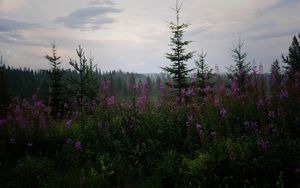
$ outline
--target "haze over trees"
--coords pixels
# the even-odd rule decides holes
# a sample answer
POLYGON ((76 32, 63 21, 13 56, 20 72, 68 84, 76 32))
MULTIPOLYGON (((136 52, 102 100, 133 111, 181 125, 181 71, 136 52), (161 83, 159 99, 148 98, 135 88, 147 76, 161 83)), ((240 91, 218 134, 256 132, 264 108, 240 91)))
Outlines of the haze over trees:
POLYGON ((274 60, 269 74, 264 72, 262 66, 251 65, 247 60, 247 54, 244 50, 244 43, 240 40, 232 47, 232 64, 225 75, 211 69, 206 61, 206 54, 202 50, 194 60, 194 69, 189 69, 187 63, 194 58, 194 52, 186 52, 190 42, 183 39, 187 24, 181 23, 179 17, 181 9, 177 1, 175 10, 176 16, 176 23, 171 22, 169 26, 171 32, 170 51, 166 56, 171 65, 161 68, 168 74, 149 74, 127 73, 120 71, 103 72, 95 65, 92 57, 88 58, 80 44, 76 52, 78 59, 72 59, 68 62, 62 62, 56 44, 51 44, 51 55, 47 55, 44 60, 49 66, 48 70, 17 69, 7 66, 1 55, 0 64, 0 187, 169 187, 300 187, 300 59, 299 34, 293 38, 287 56, 282 55, 282 60, 274 60), (61 68, 63 63, 70 63, 71 69, 65 70, 61 68))

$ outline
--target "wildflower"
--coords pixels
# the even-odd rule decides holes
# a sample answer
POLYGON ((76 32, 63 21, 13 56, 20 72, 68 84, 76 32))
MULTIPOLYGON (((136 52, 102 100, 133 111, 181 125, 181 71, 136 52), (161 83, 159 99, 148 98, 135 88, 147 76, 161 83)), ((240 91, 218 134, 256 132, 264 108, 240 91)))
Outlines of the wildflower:
POLYGON ((220 114, 221 118, 224 118, 226 113, 226 111, 223 107, 220 111, 220 114))
POLYGON ((233 94, 238 94, 239 93, 239 89, 236 81, 234 79, 231 83, 231 90, 233 94))
POLYGON ((73 121, 74 120, 70 119, 66 121, 66 128, 68 128, 69 129, 73 122, 73 121))
POLYGON ((189 116, 188 117, 186 123, 188 125, 190 125, 191 124, 193 120, 193 116, 191 115, 189 116))
POLYGON ((73 119, 70 119, 66 121, 66 128, 68 128, 69 129, 73 123, 73 119))
POLYGON ((269 111, 268 114, 269 117, 271 118, 275 118, 275 112, 273 111, 269 111))
POLYGON ((263 99, 259 99, 256 105, 257 105, 257 109, 262 109, 264 106, 265 105, 263 99))
POLYGON ((188 88, 185 92, 185 96, 191 97, 192 96, 195 94, 194 91, 194 89, 190 87, 191 88, 188 88))
POLYGON ((33 145, 32 141, 31 143, 30 141, 28 144, 27 142, 27 147, 32 147, 33 145))
POLYGON ((102 89, 106 91, 107 90, 109 89, 111 85, 111 81, 109 80, 103 80, 101 83, 102 89))
POLYGON ((77 150, 81 150, 81 142, 80 141, 76 141, 74 145, 75 149, 77 150))
POLYGON ((138 109, 141 109, 145 103, 146 101, 146 96, 141 96, 137 97, 137 103, 136 101, 138 109))
POLYGON ((270 145, 268 141, 264 139, 261 139, 258 144, 258 149, 262 152, 266 152, 270 147, 270 145))
POLYGON ((39 120, 39 125, 41 129, 45 128, 46 126, 46 121, 44 116, 42 115, 40 115, 39 120))
POLYGON ((199 136, 202 136, 203 132, 203 130, 202 126, 198 123, 196 123, 195 126, 197 132, 199 136))
POLYGON ((287 98, 288 96, 288 91, 285 89, 281 89, 280 94, 280 98, 287 98))
POLYGON ((115 100, 115 97, 113 96, 108 97, 106 99, 106 103, 108 107, 110 107, 114 104, 115 100))
POLYGON ((165 87, 164 83, 161 81, 159 87, 161 93, 162 93, 165 87))
POLYGON ((218 98, 215 98, 214 101, 214 106, 217 107, 218 107, 220 103, 218 98))
POLYGON ((208 102, 208 97, 205 96, 203 99, 203 102, 206 103, 208 102))
POLYGON ((0 119, 0 127, 6 123, 6 120, 4 119, 0 119))

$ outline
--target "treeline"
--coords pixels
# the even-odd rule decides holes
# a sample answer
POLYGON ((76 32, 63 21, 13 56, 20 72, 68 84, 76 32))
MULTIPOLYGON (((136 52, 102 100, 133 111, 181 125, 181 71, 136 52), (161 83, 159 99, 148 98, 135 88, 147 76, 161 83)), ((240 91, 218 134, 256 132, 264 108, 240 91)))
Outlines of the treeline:
MULTIPOLYGON (((13 97, 26 98, 31 99, 34 94, 38 94, 41 100, 47 104, 49 101, 50 94, 54 88, 50 86, 53 78, 49 74, 50 70, 33 70, 29 68, 16 68, 8 66, 4 63, 3 57, 1 57, 0 74, 0 101, 1 111, 3 111, 13 97)), ((145 81, 149 86, 149 95, 154 99, 157 95, 159 91, 160 82, 165 82, 167 79, 167 75, 163 74, 143 74, 124 72, 120 70, 118 71, 102 71, 96 67, 93 73, 96 79, 94 84, 95 88, 96 96, 100 95, 101 89, 101 84, 109 80, 110 87, 107 92, 111 95, 115 96, 120 99, 126 99, 130 97, 129 86, 134 82, 139 88, 145 81)), ((59 94, 64 102, 68 102, 68 98, 72 95, 71 91, 73 86, 70 82, 69 78, 78 78, 78 74, 75 70, 67 69, 60 69, 63 74, 61 81, 62 86, 59 94)))

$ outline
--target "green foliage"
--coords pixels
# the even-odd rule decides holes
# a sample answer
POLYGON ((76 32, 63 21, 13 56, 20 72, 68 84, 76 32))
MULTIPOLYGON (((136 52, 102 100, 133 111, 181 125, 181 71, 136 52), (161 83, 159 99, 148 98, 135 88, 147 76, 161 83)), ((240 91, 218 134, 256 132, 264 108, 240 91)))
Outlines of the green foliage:
POLYGON ((51 43, 52 49, 52 56, 46 55, 45 58, 50 62, 51 68, 51 69, 47 71, 47 72, 50 77, 50 87, 49 96, 51 97, 51 101, 50 105, 52 108, 52 115, 55 117, 62 113, 63 99, 64 101, 63 90, 63 85, 64 87, 63 78, 63 71, 60 67, 61 62, 58 61, 61 57, 56 55, 56 47, 55 43, 51 43))
POLYGON ((56 178, 54 174, 55 170, 53 161, 50 160, 46 158, 39 158, 28 155, 23 156, 25 157, 19 159, 17 163, 17 165, 15 169, 15 176, 18 177, 15 182, 15 186, 19 186, 22 185, 22 187, 50 187, 48 188, 55 186, 57 182, 55 182, 56 178))
MULTIPOLYGON (((282 58, 283 62, 286 66, 283 67, 285 68, 287 73, 291 76, 292 76, 296 73, 300 71, 300 47, 299 42, 296 36, 294 36, 293 39, 291 46, 289 47, 289 51, 288 56, 284 57, 282 54, 282 58)), ((300 40, 300 34, 299 32, 298 37, 300 40)))
POLYGON ((202 49, 202 53, 200 54, 198 54, 198 60, 195 61, 197 72, 197 84, 200 89, 204 89, 205 87, 209 85, 209 81, 212 77, 212 70, 205 62, 205 60, 207 53, 204 53, 202 49))
POLYGON ((172 52, 166 54, 166 58, 170 60, 172 64, 170 65, 172 66, 163 67, 162 69, 171 75, 174 83, 174 88, 178 89, 177 94, 180 98, 182 94, 182 92, 188 85, 187 79, 188 75, 192 70, 193 69, 188 69, 186 62, 192 58, 194 54, 194 52, 186 52, 185 46, 186 46, 192 42, 190 41, 185 41, 183 40, 183 36, 185 29, 189 26, 186 24, 181 24, 179 21, 179 15, 181 8, 182 7, 178 5, 178 0, 175 8, 176 16, 176 23, 170 22, 169 27, 173 35, 170 39, 171 39, 171 44, 170 44, 172 52))
POLYGON ((98 81, 94 73, 95 66, 91 57, 88 61, 83 50, 79 44, 79 48, 76 51, 79 58, 79 61, 74 60, 70 59, 70 65, 74 68, 78 75, 69 77, 70 86, 68 89, 70 94, 71 92, 72 96, 74 96, 82 111, 82 109, 83 105, 88 102, 89 102, 97 96, 98 86, 98 81))
POLYGON ((4 113, 5 109, 6 108, 9 101, 9 85, 10 81, 8 77, 8 71, 6 65, 4 63, 3 56, 1 56, 0 59, 0 115, 2 115, 4 113))
POLYGON ((231 65, 228 69, 229 73, 228 76, 231 80, 235 80, 238 84, 239 88, 241 88, 242 92, 245 88, 245 86, 246 80, 250 73, 251 67, 250 63, 248 62, 246 62, 247 53, 243 52, 243 50, 244 42, 242 42, 239 38, 239 40, 236 45, 233 45, 232 54, 233 59, 235 63, 235 65, 231 65))

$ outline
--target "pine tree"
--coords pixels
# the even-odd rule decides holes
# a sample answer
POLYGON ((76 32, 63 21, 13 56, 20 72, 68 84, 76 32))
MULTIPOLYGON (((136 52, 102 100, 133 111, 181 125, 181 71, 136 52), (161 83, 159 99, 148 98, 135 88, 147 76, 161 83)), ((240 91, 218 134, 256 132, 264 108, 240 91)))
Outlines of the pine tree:
POLYGON ((251 70, 251 64, 248 62, 246 62, 247 54, 248 53, 243 52, 242 47, 243 49, 244 43, 245 42, 241 42, 240 38, 238 42, 236 45, 233 45, 232 54, 233 59, 235 63, 235 65, 232 65, 228 68, 227 68, 229 72, 228 76, 231 80, 235 80, 238 84, 239 88, 243 91, 245 86, 246 79, 249 75, 251 70))
POLYGON ((186 62, 192 58, 194 54, 194 52, 186 52, 185 46, 186 46, 192 42, 190 41, 184 41, 183 39, 183 35, 188 25, 184 23, 181 24, 179 19, 179 15, 181 10, 181 6, 178 5, 178 1, 177 0, 175 9, 176 15, 176 23, 170 22, 169 27, 173 35, 171 37, 171 44, 170 44, 172 53, 166 53, 166 58, 170 60, 172 64, 169 66, 163 67, 162 69, 171 75, 172 78, 174 83, 174 87, 179 90, 177 90, 177 95, 181 98, 182 91, 188 86, 187 80, 188 74, 194 69, 188 69, 187 66, 186 62))
POLYGON ((52 49, 52 56, 46 55, 45 57, 49 62, 50 60, 51 69, 47 71, 47 72, 50 77, 50 89, 49 94, 51 98, 51 102, 50 105, 52 108, 52 114, 55 118, 56 117, 61 113, 63 102, 63 70, 60 68, 61 62, 59 61, 61 57, 57 55, 56 51, 57 51, 55 43, 51 43, 52 49))
MULTIPOLYGON (((288 56, 285 57, 282 55, 283 64, 284 63, 287 65, 283 67, 285 68, 287 73, 291 76, 293 76, 295 73, 300 71, 300 47, 299 42, 296 36, 294 36, 293 39, 291 46, 289 48, 289 52, 288 56)), ((300 40, 300 34, 299 32, 298 37, 300 40)))
POLYGON ((95 79, 94 71, 95 65, 93 65, 93 61, 91 57, 89 60, 89 64, 87 59, 83 50, 79 44, 79 49, 76 49, 77 55, 79 58, 79 62, 75 61, 77 60, 70 59, 69 64, 76 70, 74 71, 78 74, 76 76, 72 75, 68 78, 70 84, 68 89, 70 93, 74 96, 77 101, 78 105, 80 106, 80 110, 84 109, 83 108, 84 103, 89 102, 94 99, 95 99, 97 91, 98 82, 96 78, 95 79))
POLYGON ((198 60, 195 61, 196 66, 197 70, 197 84, 200 89, 204 89, 209 83, 210 78, 211 80, 212 74, 213 69, 208 66, 205 62, 205 58, 207 54, 208 53, 204 53, 202 49, 202 51, 201 54, 198 54, 198 60))

